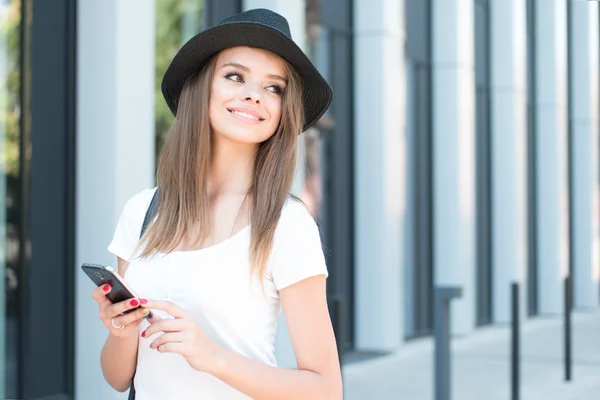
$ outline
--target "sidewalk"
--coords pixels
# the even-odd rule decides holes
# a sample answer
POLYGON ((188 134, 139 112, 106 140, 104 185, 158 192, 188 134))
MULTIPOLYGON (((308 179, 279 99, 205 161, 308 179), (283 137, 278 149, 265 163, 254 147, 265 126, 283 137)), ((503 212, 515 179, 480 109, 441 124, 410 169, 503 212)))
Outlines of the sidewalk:
MULTIPOLYGON (((563 345, 563 315, 530 319, 522 323, 521 338, 521 400, 600 400, 600 308, 587 311, 573 312, 572 321, 573 355, 572 382, 564 382, 563 345)), ((345 400, 433 400, 433 340, 428 338, 406 344, 398 353, 379 358, 345 365, 344 372, 345 400)), ((451 346, 452 372, 452 400, 510 400, 510 326, 492 326, 463 337, 454 339, 451 346)))

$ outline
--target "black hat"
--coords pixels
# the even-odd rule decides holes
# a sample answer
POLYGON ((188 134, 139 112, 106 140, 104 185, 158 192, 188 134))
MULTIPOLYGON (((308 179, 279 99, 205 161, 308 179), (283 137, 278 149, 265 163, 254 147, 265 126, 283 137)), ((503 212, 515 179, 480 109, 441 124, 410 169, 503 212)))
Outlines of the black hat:
POLYGON ((264 49, 275 53, 292 65, 302 79, 303 92, 302 97, 304 108, 304 125, 302 131, 306 130, 319 120, 331 103, 332 97, 332 90, 328 84, 308 58, 292 39, 288 22, 284 17, 272 11, 265 9, 253 9, 230 17, 222 21, 217 25, 199 33, 182 46, 167 69, 163 78, 161 88, 166 101, 172 113, 176 114, 180 94, 187 79, 202 68, 205 63, 214 55, 225 49, 238 46, 246 46, 264 49))

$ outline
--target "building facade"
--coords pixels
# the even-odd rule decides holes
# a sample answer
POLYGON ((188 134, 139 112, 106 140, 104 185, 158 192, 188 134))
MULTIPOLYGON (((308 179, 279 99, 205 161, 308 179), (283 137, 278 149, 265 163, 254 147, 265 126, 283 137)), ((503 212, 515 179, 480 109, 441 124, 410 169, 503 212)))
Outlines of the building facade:
MULTIPOLYGON (((0 0, 0 78, 3 85, 0 103, 0 144, 4 179, 0 179, 0 275, 0 366, 0 392, 8 399, 123 399, 104 383, 98 357, 106 335, 90 293, 93 286, 79 268, 83 262, 115 264, 106 249, 123 206, 132 195, 155 184, 156 155, 173 120, 159 92, 160 79, 174 53, 189 37, 235 12, 264 6, 287 16, 293 36, 334 88, 334 102, 320 122, 301 137, 298 173, 292 190, 308 204, 321 229, 330 275, 327 288, 337 337, 347 362, 401 350, 415 338, 431 335, 434 322, 434 294, 436 286, 461 286, 464 295, 452 303, 452 333, 470 334, 482 326, 509 322, 511 283, 520 283, 522 318, 562 313, 564 279, 570 275, 576 309, 599 307, 600 294, 599 21, 599 3, 557 0, 157 0, 102 1, 78 0, 0 0)), ((283 315, 277 338, 277 355, 283 367, 295 365, 283 315)))

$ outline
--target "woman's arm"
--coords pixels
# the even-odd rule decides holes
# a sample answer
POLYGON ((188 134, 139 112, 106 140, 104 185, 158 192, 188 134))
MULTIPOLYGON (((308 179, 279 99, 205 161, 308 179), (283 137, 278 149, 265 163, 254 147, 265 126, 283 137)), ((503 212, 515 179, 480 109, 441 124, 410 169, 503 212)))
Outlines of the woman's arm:
POLYGON ((120 392, 124 392, 129 389, 131 381, 135 372, 136 366, 138 335, 134 334, 128 337, 119 337, 109 334, 101 353, 101 366, 104 378, 111 387, 120 392))

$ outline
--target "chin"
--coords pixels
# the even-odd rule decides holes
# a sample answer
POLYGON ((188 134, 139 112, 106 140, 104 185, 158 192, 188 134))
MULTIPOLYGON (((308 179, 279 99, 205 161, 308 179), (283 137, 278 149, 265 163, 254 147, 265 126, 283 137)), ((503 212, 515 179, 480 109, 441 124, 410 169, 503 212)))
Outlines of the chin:
POLYGON ((230 129, 226 132, 217 134, 230 141, 238 143, 249 144, 257 144, 263 142, 272 136, 272 134, 261 132, 257 132, 254 130, 230 129))

